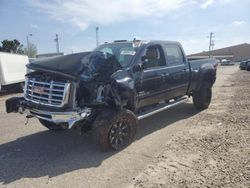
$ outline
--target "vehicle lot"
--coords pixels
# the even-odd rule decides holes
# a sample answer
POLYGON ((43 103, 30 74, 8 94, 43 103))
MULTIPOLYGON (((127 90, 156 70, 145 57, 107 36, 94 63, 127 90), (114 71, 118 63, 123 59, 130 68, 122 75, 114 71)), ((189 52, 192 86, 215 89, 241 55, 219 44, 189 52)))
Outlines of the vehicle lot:
POLYGON ((139 124, 136 140, 132 145, 120 152, 100 152, 90 139, 90 135, 78 136, 75 130, 57 133, 52 133, 44 128, 33 118, 28 125, 24 125, 25 117, 15 114, 6 114, 4 103, 6 99, 12 95, 0 95, 0 187, 110 187, 121 187, 188 186, 226 186, 231 187, 250 186, 250 131, 249 124, 250 90, 249 86, 250 80, 249 72, 242 72, 235 66, 229 67, 218 67, 218 78, 213 91, 213 100, 209 109, 202 112, 195 111, 191 102, 179 106, 143 120, 139 124))

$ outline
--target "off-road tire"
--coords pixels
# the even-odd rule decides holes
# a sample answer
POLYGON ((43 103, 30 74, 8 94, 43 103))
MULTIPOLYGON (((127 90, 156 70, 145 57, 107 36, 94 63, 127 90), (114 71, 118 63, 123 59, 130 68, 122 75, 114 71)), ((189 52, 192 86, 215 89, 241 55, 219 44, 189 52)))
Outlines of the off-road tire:
POLYGON ((65 130, 65 127, 61 126, 63 125, 56 124, 52 122, 47 121, 42 119, 39 119, 39 121, 43 126, 52 131, 58 131, 65 130))
POLYGON ((122 150, 133 142, 136 133, 138 122, 137 118, 131 110, 124 109, 116 111, 114 108, 114 110, 106 109, 99 114, 95 120, 93 126, 92 134, 93 138, 102 151, 116 150, 117 151, 122 150), (116 140, 118 140, 117 142, 116 144, 116 140))
POLYGON ((206 81, 204 81, 200 89, 197 91, 193 93, 193 103, 195 108, 199 110, 203 110, 209 107, 212 97, 212 88, 211 84, 206 81))

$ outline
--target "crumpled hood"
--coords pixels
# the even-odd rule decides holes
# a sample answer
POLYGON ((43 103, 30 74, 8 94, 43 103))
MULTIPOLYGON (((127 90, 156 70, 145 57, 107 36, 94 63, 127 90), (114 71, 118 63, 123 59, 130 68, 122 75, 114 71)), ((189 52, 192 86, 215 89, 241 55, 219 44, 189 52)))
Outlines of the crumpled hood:
POLYGON ((72 54, 68 55, 60 56, 38 60, 34 61, 31 63, 27 65, 27 68, 34 70, 40 70, 44 71, 45 70, 53 72, 56 72, 68 75, 74 76, 78 76, 81 72, 83 68, 82 59, 86 56, 92 52, 83 52, 81 53, 72 54))
POLYGON ((49 72, 56 73, 70 77, 74 79, 81 78, 86 81, 96 78, 100 80, 106 79, 110 77, 113 73, 122 68, 122 67, 114 55, 96 51, 93 52, 86 52, 55 57, 45 59, 37 60, 27 65, 27 68, 39 71, 44 71, 49 72))

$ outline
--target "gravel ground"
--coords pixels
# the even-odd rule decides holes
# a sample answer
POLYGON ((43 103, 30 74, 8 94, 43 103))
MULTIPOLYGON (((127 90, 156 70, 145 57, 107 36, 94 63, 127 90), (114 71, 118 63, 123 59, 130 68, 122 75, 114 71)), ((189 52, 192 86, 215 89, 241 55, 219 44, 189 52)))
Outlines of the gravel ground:
POLYGON ((121 152, 101 152, 91 141, 89 135, 79 136, 75 130, 58 133, 52 133, 41 126, 37 120, 33 119, 25 126, 25 117, 18 114, 6 114, 4 103, 7 98, 17 94, 0 94, 0 187, 92 187, 193 187, 250 187, 249 141, 249 93, 250 73, 245 71, 239 71, 237 67, 218 67, 218 78, 213 89, 213 100, 209 109, 199 112, 194 109, 191 101, 160 113, 144 120, 140 121, 135 142, 121 152))
POLYGON ((134 179, 133 187, 250 187, 250 72, 242 71, 238 72, 225 83, 221 84, 220 92, 217 92, 212 104, 210 108, 194 117, 190 123, 186 124, 186 131, 180 131, 164 146, 163 151, 155 160, 151 165, 150 165, 134 179))

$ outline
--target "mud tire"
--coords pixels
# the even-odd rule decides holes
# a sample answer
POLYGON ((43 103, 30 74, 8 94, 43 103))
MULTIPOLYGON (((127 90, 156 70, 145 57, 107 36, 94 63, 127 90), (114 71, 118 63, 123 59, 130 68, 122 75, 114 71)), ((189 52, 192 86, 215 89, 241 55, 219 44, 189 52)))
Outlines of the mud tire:
POLYGON ((212 88, 211 84, 206 81, 204 82, 203 83, 201 87, 198 91, 193 94, 193 103, 195 108, 199 110, 203 110, 209 107, 212 97, 212 88))
POLYGON ((106 109, 98 115, 94 122, 93 127, 93 138, 102 151, 106 151, 113 150, 118 151, 123 149, 132 143, 135 137, 136 132, 138 123, 137 117, 130 110, 124 109, 116 111, 117 110, 112 110, 106 109), (119 143, 115 144, 116 140, 117 139, 119 143))

